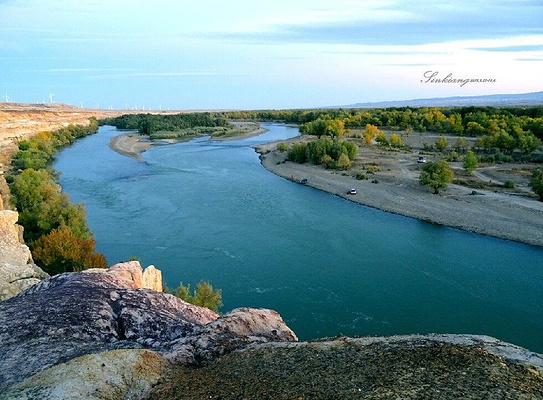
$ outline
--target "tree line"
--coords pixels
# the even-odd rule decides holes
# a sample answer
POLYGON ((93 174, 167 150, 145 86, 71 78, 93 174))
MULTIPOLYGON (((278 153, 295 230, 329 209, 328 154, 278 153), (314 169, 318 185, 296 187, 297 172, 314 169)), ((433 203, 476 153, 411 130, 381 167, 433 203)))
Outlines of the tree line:
POLYGON ((479 137, 477 147, 486 150, 494 148, 510 153, 517 149, 526 154, 539 148, 543 135, 543 106, 523 107, 469 107, 448 108, 426 107, 419 108, 403 107, 379 109, 341 109, 287 110, 265 110, 169 114, 165 115, 145 114, 129 114, 100 121, 101 124, 109 124, 121 129, 137 130, 141 133, 151 135, 161 132, 173 132, 202 133, 195 128, 233 128, 228 120, 277 121, 300 124, 301 133, 338 137, 352 129, 363 129, 368 125, 384 127, 390 130, 423 132, 428 131, 465 136, 479 137))
POLYGON ((78 138, 98 132, 98 121, 92 117, 88 126, 73 125, 50 132, 40 132, 31 139, 18 142, 19 150, 12 159, 12 171, 5 177, 10 187, 11 201, 19 213, 19 224, 24 227, 24 239, 29 246, 36 264, 50 274, 83 270, 89 268, 106 268, 107 264, 104 255, 95 252, 95 243, 86 221, 86 213, 82 204, 72 204, 55 180, 56 172, 49 167, 56 152, 61 148, 72 143, 78 138))
POLYGON ((197 128, 234 128, 225 116, 207 112, 205 113, 191 113, 169 114, 128 114, 117 117, 104 119, 100 121, 100 125, 111 125, 121 129, 137 130, 141 134, 153 136, 159 132, 184 132, 189 135, 197 128))

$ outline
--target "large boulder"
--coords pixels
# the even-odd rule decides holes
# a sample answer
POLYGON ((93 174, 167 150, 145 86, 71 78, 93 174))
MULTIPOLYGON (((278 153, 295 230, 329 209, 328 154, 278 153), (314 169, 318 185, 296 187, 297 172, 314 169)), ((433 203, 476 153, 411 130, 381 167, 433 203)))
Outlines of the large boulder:
POLYGON ((0 366, 0 388, 13 387, 37 374, 48 382, 60 374, 46 371, 87 355, 123 349, 151 350, 163 360, 185 363, 196 363, 205 358, 211 358, 229 351, 240 349, 254 342, 285 341, 296 341, 296 337, 275 311, 257 309, 239 309, 221 316, 210 310, 187 303, 172 295, 143 288, 143 270, 137 261, 116 265, 106 270, 88 270, 81 273, 68 273, 57 275, 43 281, 14 297, 0 303, 0 352, 2 359, 0 366))
POLYGON ((16 224, 18 219, 18 212, 7 210, 0 210, 0 301, 13 297, 22 291, 50 276, 33 263, 29 248, 24 243, 22 239, 22 227, 16 224))

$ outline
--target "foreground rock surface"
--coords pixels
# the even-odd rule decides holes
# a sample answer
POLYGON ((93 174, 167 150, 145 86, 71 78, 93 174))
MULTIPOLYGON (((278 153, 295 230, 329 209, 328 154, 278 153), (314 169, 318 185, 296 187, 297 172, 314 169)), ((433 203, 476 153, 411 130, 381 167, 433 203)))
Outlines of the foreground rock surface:
POLYGON ((205 362, 197 369, 181 366, 171 369, 167 378, 154 388, 150 398, 155 400, 178 399, 437 399, 543 399, 543 357, 489 337, 462 335, 439 335, 434 336, 401 336, 385 338, 340 338, 330 341, 259 345, 243 351, 230 353, 221 358, 205 362))
POLYGON ((173 296, 149 289, 158 283, 160 271, 150 267, 144 272, 138 262, 126 262, 107 269, 63 274, 45 280, 14 297, 0 303, 0 399, 190 399, 210 398, 233 399, 305 399, 458 398, 543 398, 543 356, 489 337, 464 335, 402 336, 384 338, 341 338, 300 343, 275 310, 240 308, 221 316, 207 309, 189 304, 173 296))
MULTIPOLYGON (((117 382, 118 397, 140 398, 155 381, 156 374, 136 366, 146 364, 141 357, 185 364, 192 364, 245 347, 250 343, 274 341, 293 341, 298 339, 275 311, 260 309, 238 309, 221 316, 207 309, 189 304, 171 295, 144 288, 144 282, 157 283, 157 271, 145 274, 137 261, 115 265, 107 270, 89 270, 82 273, 68 273, 55 276, 41 282, 15 297, 0 303, 0 352, 2 359, 0 366, 0 398, 74 398, 65 391, 52 391, 56 387, 65 387, 67 381, 76 382, 82 374, 102 385, 89 390, 85 396, 78 392, 78 398, 91 398, 95 391, 106 391, 111 382, 117 382), (124 350, 116 368, 109 368, 108 379, 97 379, 96 365, 100 364, 92 353, 109 360, 108 352, 124 350), (126 368, 140 371, 145 378, 136 375, 128 378, 126 368), (140 381, 148 382, 137 390, 133 386, 140 381), (38 396, 36 384, 43 389, 38 396), (123 358, 127 364, 123 368, 123 358), (141 351, 150 351, 152 355, 141 351)), ((104 361, 103 369, 109 365, 104 361)))
POLYGON ((50 276, 33 263, 29 248, 24 243, 22 237, 22 228, 16 224, 18 219, 18 212, 7 210, 0 210, 0 301, 13 297, 22 291, 36 284, 45 278, 50 276))

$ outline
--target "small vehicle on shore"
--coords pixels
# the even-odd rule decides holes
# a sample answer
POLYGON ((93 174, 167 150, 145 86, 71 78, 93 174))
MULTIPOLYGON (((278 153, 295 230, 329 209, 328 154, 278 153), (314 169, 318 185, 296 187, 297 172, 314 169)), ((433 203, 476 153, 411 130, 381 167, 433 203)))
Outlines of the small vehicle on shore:
POLYGON ((346 193, 349 195, 356 195, 357 193, 357 192, 356 188, 352 188, 346 193))

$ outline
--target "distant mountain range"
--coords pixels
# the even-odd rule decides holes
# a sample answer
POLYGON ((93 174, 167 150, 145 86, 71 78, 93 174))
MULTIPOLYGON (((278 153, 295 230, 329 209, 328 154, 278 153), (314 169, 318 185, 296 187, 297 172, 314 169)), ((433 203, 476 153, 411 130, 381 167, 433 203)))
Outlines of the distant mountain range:
POLYGON ((398 101, 388 101, 378 102, 358 103, 350 105, 327 107, 330 108, 377 108, 400 107, 449 107, 472 106, 509 106, 532 105, 543 105, 543 91, 538 92, 519 94, 503 94, 476 96, 462 96, 439 98, 418 99, 398 101))

